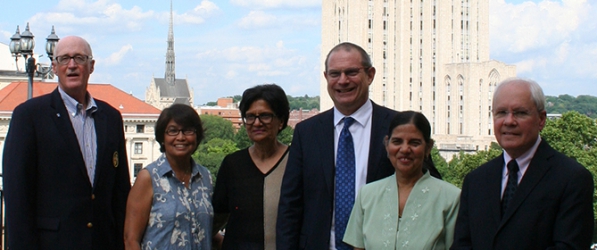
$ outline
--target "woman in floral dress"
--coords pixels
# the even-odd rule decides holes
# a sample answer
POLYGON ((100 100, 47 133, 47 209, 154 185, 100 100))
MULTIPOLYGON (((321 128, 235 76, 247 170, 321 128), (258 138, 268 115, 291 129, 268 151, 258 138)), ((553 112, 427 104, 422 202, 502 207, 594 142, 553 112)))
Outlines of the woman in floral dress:
POLYGON ((160 151, 164 153, 155 161, 139 172, 128 198, 124 232, 125 248, 130 250, 141 249, 145 250, 162 249, 186 249, 190 250, 211 249, 213 214, 211 198, 213 192, 211 176, 206 168, 195 163, 191 156, 196 150, 204 135, 200 118, 194 109, 187 105, 175 104, 162 111, 155 127, 156 140, 160 143, 160 151))

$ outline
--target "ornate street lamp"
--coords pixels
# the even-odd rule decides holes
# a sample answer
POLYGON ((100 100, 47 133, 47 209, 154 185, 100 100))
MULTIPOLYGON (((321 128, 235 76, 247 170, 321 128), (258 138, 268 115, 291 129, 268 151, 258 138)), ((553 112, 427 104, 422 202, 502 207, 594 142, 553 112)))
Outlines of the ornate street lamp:
POLYGON ((21 38, 20 33, 19 26, 17 26, 17 29, 15 34, 11 37, 11 41, 9 47, 12 55, 13 54, 15 57, 15 62, 17 69, 17 74, 19 70, 18 67, 18 59, 21 49, 20 40, 21 38))
MULTIPOLYGON (((17 74, 19 71, 17 62, 19 55, 22 55, 26 61, 26 70, 29 82, 28 89, 28 99, 32 99, 33 78, 35 73, 42 77, 42 81, 47 78, 52 78, 51 71, 51 66, 45 68, 39 63, 36 64, 36 60, 33 56, 33 52, 35 45, 34 36, 29 27, 29 23, 27 23, 26 30, 19 34, 19 25, 15 34, 11 37, 11 41, 9 47, 11 52, 15 58, 15 62, 17 65, 17 74)), ((45 39, 47 40, 46 47, 46 52, 50 61, 52 61, 55 48, 59 38, 55 33, 54 26, 52 26, 51 34, 45 39)))

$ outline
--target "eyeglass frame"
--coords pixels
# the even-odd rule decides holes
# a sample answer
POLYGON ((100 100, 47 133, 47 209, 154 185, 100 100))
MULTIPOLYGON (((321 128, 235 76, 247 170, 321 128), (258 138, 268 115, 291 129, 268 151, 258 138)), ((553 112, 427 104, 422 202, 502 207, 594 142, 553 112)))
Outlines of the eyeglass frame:
POLYGON ((92 56, 82 55, 76 55, 72 56, 66 55, 61 55, 63 56, 58 56, 54 57, 54 61, 55 60, 57 64, 62 65, 68 65, 68 63, 72 60, 74 60, 75 64, 80 65, 87 63, 90 59, 94 59, 93 58, 92 56), (77 62, 77 58, 80 58, 80 60, 85 60, 81 62, 77 62))
POLYGON ((182 132, 183 135, 188 136, 196 135, 196 129, 192 128, 179 129, 173 128, 168 128, 167 130, 166 128, 165 134, 169 136, 177 136, 182 132), (175 134, 170 132, 176 132, 175 134))
POLYGON ((342 70, 327 70, 326 75, 333 79, 341 78, 342 74, 349 78, 357 77, 362 69, 365 73, 372 67, 359 67, 355 68, 350 68, 342 70))
POLYGON ((494 109, 493 114, 494 119, 504 119, 511 115, 514 120, 523 120, 534 115, 534 114, 539 111, 529 110, 495 110, 494 109))
POLYGON ((263 124, 270 124, 273 120, 273 118, 278 117, 273 113, 263 113, 260 115, 249 114, 242 117, 243 123, 246 125, 253 125, 257 119, 263 124), (252 122, 247 122, 248 118, 252 118, 252 122), (263 117, 267 118, 264 120, 261 118, 263 117), (266 117, 270 117, 271 115, 271 119, 266 117))

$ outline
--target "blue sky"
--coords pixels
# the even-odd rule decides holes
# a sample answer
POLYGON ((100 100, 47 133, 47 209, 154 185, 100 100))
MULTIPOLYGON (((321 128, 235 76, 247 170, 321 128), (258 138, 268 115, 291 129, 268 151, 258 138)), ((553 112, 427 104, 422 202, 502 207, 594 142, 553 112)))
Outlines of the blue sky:
MULTIPOLYGON (((321 0, 174 0, 174 26, 177 78, 187 78, 194 92, 196 105, 215 100, 219 97, 240 95, 244 89, 263 83, 278 83, 291 96, 319 95, 319 82, 322 71, 320 63, 321 25, 321 0)), ((8 44, 18 24, 23 32, 28 21, 36 39, 35 53, 44 54, 45 40, 54 24, 58 36, 76 35, 83 36, 91 43, 96 61, 96 68, 89 81, 96 83, 109 83, 143 100, 152 76, 164 77, 170 4, 168 0, 125 1, 121 0, 28 0, 23 1, 4 1, 0 14, 0 42, 8 44)), ((490 0, 490 37, 491 59, 517 65, 517 75, 537 80, 547 95, 597 95, 597 19, 593 17, 597 10, 596 0, 536 0, 532 1, 510 0, 490 0)), ((44 55, 40 60, 47 61, 44 55)))

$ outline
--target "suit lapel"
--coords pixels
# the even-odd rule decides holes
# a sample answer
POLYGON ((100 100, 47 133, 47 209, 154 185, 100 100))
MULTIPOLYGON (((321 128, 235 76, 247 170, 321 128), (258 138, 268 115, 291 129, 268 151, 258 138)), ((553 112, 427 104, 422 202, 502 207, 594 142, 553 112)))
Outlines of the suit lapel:
POLYGON ((60 136, 65 142, 67 152, 71 152, 69 155, 74 158, 71 160, 74 161, 80 173, 84 175, 85 178, 88 178, 83 157, 79 145, 78 140, 75 133, 71 123, 69 114, 59 93, 58 88, 56 88, 51 95, 51 107, 55 113, 51 115, 53 121, 56 126, 58 131, 60 131, 60 136))
POLYGON ((105 152, 107 136, 108 136, 106 119, 105 114, 100 106, 100 104, 96 101, 98 108, 93 117, 96 133, 97 150, 96 154, 95 173, 95 178, 94 183, 101 183, 101 173, 102 169, 98 163, 104 157, 113 157, 111 156, 101 154, 105 152))
POLYGON ((528 168, 520 183, 512 200, 504 214, 502 225, 502 227, 521 205, 528 196, 551 167, 547 159, 554 155, 553 154, 552 150, 545 141, 542 140, 538 147, 538 148, 530 163, 528 168))
POLYGON ((323 174, 326 182, 326 186, 331 194, 335 193, 334 192, 335 162, 334 142, 335 138, 333 118, 333 109, 330 109, 322 114, 319 118, 316 124, 317 128, 312 128, 314 138, 313 139, 316 143, 320 143, 321 145, 320 157, 323 174), (328 157, 331 155, 333 157, 328 157))
POLYGON ((487 176, 486 180, 488 180, 487 187, 488 185, 487 191, 488 189, 489 201, 490 213, 494 223, 494 229, 495 225, 499 225, 501 220, 501 199, 502 181, 502 177, 504 162, 503 154, 499 156, 499 157, 492 161, 490 169, 487 176))
POLYGON ((367 183, 368 183, 374 180, 375 176, 379 176, 376 172, 380 170, 379 164, 380 164, 379 160, 387 156, 382 155, 386 152, 383 147, 383 141, 379 138, 384 138, 385 134, 388 130, 391 117, 389 112, 384 112, 383 108, 372 102, 372 122, 371 129, 369 153, 367 171, 367 183))

